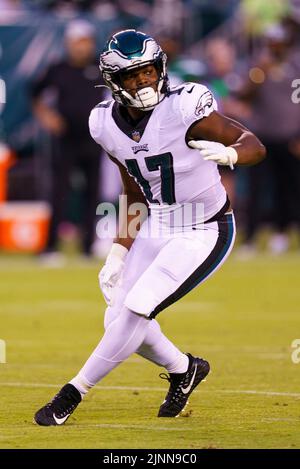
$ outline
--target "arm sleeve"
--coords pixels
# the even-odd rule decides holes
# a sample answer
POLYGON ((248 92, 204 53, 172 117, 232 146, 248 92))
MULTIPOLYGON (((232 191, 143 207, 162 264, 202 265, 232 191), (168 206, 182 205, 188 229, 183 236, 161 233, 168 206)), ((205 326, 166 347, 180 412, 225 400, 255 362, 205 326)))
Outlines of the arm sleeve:
POLYGON ((181 95, 180 110, 184 124, 188 128, 196 122, 204 118, 209 116, 212 112, 218 109, 217 103, 212 93, 206 86, 194 83, 190 83, 188 87, 186 84, 184 91, 181 95))

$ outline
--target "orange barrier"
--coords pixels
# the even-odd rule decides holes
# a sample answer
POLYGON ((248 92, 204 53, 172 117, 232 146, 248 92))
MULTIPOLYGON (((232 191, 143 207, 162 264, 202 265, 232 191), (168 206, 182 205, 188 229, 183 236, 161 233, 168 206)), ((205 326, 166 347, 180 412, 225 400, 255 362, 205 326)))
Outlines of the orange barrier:
POLYGON ((0 204, 0 249, 11 252, 40 252, 45 248, 47 241, 48 231, 51 212, 49 204, 45 202, 8 202, 0 204))
POLYGON ((15 156, 14 154, 7 146, 0 142, 0 202, 4 202, 7 198, 7 173, 9 168, 15 164, 15 156))

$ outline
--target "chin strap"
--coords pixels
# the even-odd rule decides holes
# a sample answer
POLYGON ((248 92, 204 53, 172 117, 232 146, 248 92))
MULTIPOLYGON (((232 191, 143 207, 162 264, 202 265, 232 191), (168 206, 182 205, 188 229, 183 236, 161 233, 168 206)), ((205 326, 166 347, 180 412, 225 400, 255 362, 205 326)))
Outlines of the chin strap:
POLYGON ((111 90, 111 88, 107 85, 95 85, 94 88, 102 88, 100 87, 105 88, 107 88, 110 92, 111 90))

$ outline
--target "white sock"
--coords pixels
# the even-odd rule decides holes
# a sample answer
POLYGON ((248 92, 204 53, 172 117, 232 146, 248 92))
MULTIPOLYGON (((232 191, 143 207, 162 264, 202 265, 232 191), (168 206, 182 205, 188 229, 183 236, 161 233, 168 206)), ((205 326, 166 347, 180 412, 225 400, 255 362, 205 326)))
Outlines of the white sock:
POLYGON ((144 341, 137 351, 138 354, 158 365, 166 368, 169 373, 183 373, 187 371, 189 363, 188 356, 180 351, 162 332, 159 323, 155 320, 151 320, 146 333, 144 341))
POLYGON ((83 377, 82 376, 81 378, 80 371, 69 383, 73 385, 80 393, 81 395, 82 400, 83 398, 91 388, 92 386, 87 383, 83 377))
POLYGON ((100 342, 83 367, 75 378, 70 381, 82 394, 86 394, 86 392, 118 365, 128 358, 132 354, 137 351, 144 339, 148 328, 151 321, 144 317, 136 314, 124 306, 119 315, 107 328, 100 342))

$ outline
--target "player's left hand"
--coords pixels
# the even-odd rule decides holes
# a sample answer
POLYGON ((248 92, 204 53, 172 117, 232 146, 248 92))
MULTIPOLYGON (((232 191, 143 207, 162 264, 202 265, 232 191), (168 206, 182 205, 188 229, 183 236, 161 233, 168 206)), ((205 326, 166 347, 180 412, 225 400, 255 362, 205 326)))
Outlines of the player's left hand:
POLYGON ((217 164, 230 166, 231 170, 235 169, 233 165, 237 162, 238 158, 237 152, 234 148, 230 146, 226 146, 220 143, 202 140, 198 141, 194 140, 188 142, 189 146, 196 149, 200 151, 202 156, 204 160, 209 161, 215 161, 217 164))

